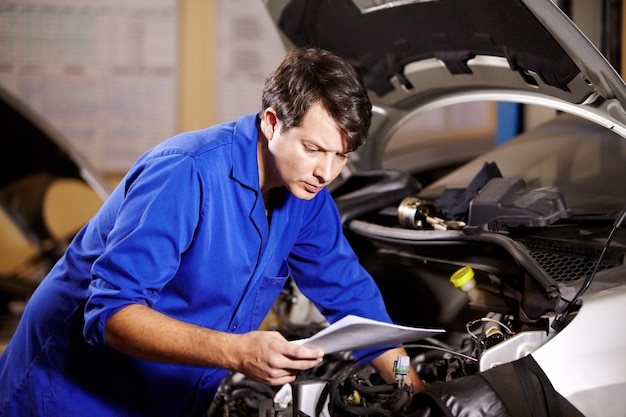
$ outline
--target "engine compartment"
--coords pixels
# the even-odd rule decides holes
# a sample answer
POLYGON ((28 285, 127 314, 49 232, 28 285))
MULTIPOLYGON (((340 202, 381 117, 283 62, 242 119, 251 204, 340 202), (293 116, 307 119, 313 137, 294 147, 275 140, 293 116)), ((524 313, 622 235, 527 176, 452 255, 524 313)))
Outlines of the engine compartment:
MULTIPOLYGON (((554 402, 572 415, 580 415, 575 407, 554 391, 545 375, 534 361, 531 354, 547 344, 576 318, 581 306, 581 287, 591 294, 623 285, 626 234, 616 221, 623 222, 624 214, 572 216, 556 188, 526 191, 522 180, 485 178, 478 188, 489 190, 479 198, 468 197, 466 217, 445 215, 437 199, 426 200, 418 194, 419 185, 401 173, 376 171, 362 174, 334 191, 347 236, 361 261, 379 285, 392 319, 402 325, 444 327, 447 333, 403 345, 407 350, 410 362, 427 386, 426 393, 413 397, 412 388, 401 383, 387 384, 369 364, 356 363, 349 352, 327 355, 318 366, 300 375, 290 386, 268 387, 248 380, 241 375, 231 374, 224 381, 213 403, 209 416, 416 416, 439 415, 434 410, 442 405, 432 395, 448 396, 451 405, 466 395, 479 401, 466 401, 464 407, 483 407, 485 402, 493 409, 506 409, 503 398, 493 388, 510 367, 532 369, 544 392, 553 392, 554 402), (466 292, 452 284, 451 277, 463 270, 472 272, 473 290, 466 292)), ((327 325, 320 315, 317 320, 294 322, 293 310, 303 297, 292 283, 285 288, 274 309, 279 324, 273 327, 289 339, 311 336, 327 325)))

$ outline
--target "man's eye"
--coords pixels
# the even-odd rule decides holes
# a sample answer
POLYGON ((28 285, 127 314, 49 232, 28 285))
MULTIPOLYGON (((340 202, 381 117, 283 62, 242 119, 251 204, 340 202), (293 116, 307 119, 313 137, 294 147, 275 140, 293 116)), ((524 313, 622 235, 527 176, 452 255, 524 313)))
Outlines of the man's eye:
POLYGON ((314 153, 318 151, 318 149, 316 147, 308 146, 305 145, 305 151, 309 153, 314 153))

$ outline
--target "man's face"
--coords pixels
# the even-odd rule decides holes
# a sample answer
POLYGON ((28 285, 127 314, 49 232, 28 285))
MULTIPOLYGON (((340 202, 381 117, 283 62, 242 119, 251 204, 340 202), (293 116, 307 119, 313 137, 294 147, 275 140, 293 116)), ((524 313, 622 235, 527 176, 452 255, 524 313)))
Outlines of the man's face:
POLYGON ((291 128, 285 132, 282 128, 282 122, 277 120, 273 130, 273 135, 268 140, 268 146, 270 158, 277 180, 289 190, 295 197, 306 200, 311 199, 322 189, 334 180, 340 173, 347 161, 346 146, 340 130, 335 122, 320 104, 313 104, 304 116, 301 126, 291 128))

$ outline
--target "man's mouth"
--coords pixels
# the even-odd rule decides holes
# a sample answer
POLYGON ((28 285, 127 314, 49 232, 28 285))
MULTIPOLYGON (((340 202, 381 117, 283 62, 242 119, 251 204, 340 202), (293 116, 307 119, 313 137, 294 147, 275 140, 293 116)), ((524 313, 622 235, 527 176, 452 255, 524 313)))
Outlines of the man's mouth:
POLYGON ((310 193, 318 193, 323 187, 313 185, 305 182, 304 185, 305 190, 310 193))

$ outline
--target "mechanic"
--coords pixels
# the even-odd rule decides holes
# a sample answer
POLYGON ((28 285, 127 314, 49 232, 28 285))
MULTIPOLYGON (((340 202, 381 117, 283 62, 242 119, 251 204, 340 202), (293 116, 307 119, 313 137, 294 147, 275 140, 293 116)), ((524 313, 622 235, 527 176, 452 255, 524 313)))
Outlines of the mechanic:
MULTIPOLYGON (((0 416, 73 416, 89 414, 101 416, 204 416, 220 383, 229 370, 275 387, 292 382, 299 371, 311 368, 322 360, 323 351, 290 343, 279 332, 258 330, 289 276, 331 323, 349 314, 391 322, 375 282, 359 263, 343 234, 338 212, 326 187, 338 176, 351 153, 365 141, 371 119, 371 105, 360 74, 347 62, 332 53, 314 48, 301 48, 290 51, 276 70, 265 80, 261 113, 243 116, 236 121, 174 136, 141 156, 91 220, 81 230, 29 300, 15 334, 0 359, 0 416)), ((382 354, 374 349, 353 352, 357 360, 370 361, 387 381, 394 382, 393 362, 406 351, 393 346, 382 354)), ((418 390, 424 387, 413 369, 408 380, 418 390)))

